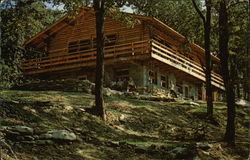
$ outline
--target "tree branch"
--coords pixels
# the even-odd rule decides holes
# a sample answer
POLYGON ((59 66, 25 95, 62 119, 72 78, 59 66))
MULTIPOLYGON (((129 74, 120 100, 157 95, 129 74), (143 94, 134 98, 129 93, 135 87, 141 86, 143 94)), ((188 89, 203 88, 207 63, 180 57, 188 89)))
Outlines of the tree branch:
POLYGON ((199 15, 203 21, 205 25, 206 18, 205 20, 205 17, 202 13, 200 9, 198 7, 195 1, 196 0, 192 0, 193 5, 196 11, 199 15))

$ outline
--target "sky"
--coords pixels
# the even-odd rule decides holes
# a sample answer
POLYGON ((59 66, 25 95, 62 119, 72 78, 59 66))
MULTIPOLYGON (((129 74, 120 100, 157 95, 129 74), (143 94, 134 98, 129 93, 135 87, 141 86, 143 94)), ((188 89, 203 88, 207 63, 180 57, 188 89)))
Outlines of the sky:
MULTIPOLYGON (((62 3, 61 5, 53 6, 53 4, 45 2, 45 5, 50 9, 54 9, 63 10, 64 5, 62 3)), ((129 13, 133 13, 133 11, 131 7, 130 7, 125 6, 121 8, 121 11, 129 13)))

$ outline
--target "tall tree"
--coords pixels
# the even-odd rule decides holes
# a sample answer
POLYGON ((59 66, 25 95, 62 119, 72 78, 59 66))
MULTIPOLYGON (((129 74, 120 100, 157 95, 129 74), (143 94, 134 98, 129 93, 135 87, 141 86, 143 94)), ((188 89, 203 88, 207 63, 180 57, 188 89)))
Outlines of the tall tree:
POLYGON ((227 124, 225 136, 225 140, 231 144, 234 144, 235 138, 235 126, 234 122, 235 118, 235 107, 234 92, 232 83, 232 79, 229 74, 229 53, 228 48, 229 34, 229 30, 228 19, 227 4, 225 0, 221 0, 219 6, 219 54, 221 61, 222 74, 226 91, 227 101, 227 124))
POLYGON ((211 22, 211 11, 212 5, 211 0, 205 0, 206 12, 206 16, 203 15, 203 14, 197 5, 195 1, 196 0, 192 0, 194 7, 196 11, 202 19, 204 28, 204 33, 205 51, 205 65, 206 83, 206 89, 207 107, 207 115, 209 119, 212 119, 213 117, 213 105, 212 92, 211 77, 211 73, 212 67, 211 62, 210 43, 211 22))
POLYGON ((38 1, 32 1, 12 0, 10 1, 5 1, 0 5, 1 13, 1 32, 2 30, 1 37, 2 35, 0 46, 1 50, 0 57, 0 72, 2 72, 0 78, 0 88, 8 88, 21 81, 21 73, 19 69, 19 65, 24 58, 30 56, 34 56, 35 53, 31 54, 23 47, 23 43, 29 38, 30 38, 52 23, 59 18, 63 14, 59 11, 51 10, 47 8, 45 4, 41 1, 37 0, 38 1))
POLYGON ((105 120, 104 103, 103 96, 103 92, 104 72, 104 34, 103 30, 104 26, 104 15, 105 11, 104 6, 105 0, 94 0, 94 6, 96 21, 96 39, 97 47, 96 52, 97 50, 96 57, 96 71, 95 90, 95 105, 93 108, 93 113, 105 120))
POLYGON ((249 85, 248 74, 249 53, 248 48, 249 36, 248 38, 247 34, 249 27, 248 13, 249 9, 249 3, 246 1, 236 1, 218 0, 219 25, 219 56, 221 60, 221 70, 224 82, 226 92, 227 112, 227 124, 224 139, 231 145, 235 145, 235 113, 236 115, 235 102, 236 94, 235 90, 239 87, 238 84, 243 84, 243 91, 247 90, 249 85))
POLYGON ((200 9, 197 5, 195 1, 196 0, 192 0, 194 7, 197 12, 201 18, 203 22, 204 30, 204 39, 205 45, 204 43, 205 53, 205 66, 206 84, 206 91, 207 109, 207 115, 209 119, 212 119, 213 117, 213 105, 212 94, 211 75, 212 66, 211 63, 210 42, 211 24, 211 11, 212 5, 211 0, 205 0, 206 11, 206 15, 204 16, 200 9))

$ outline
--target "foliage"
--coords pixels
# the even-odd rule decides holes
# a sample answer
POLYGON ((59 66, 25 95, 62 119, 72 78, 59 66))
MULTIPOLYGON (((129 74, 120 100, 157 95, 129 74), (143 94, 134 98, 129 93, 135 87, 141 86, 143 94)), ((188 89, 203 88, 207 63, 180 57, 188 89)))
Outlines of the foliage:
POLYGON ((192 5, 191 1, 185 1, 181 0, 179 1, 169 0, 163 1, 159 0, 147 1, 147 3, 143 3, 139 0, 135 1, 131 1, 130 3, 135 7, 133 7, 136 11, 137 14, 141 14, 143 15, 155 17, 163 22, 186 37, 189 41, 197 43, 203 46, 203 34, 202 29, 203 25, 201 20, 193 8, 192 5))
MULTIPOLYGON (((229 14, 229 28, 230 32, 229 43, 230 65, 230 70, 236 73, 235 77, 231 72, 231 77, 232 75, 234 80, 235 85, 243 84, 243 88, 247 93, 247 87, 249 84, 248 69, 249 57, 248 44, 249 40, 247 36, 248 34, 248 28, 249 22, 247 17, 248 17, 249 4, 246 2, 242 2, 240 3, 234 4, 230 6, 229 6, 228 10, 229 14)), ((246 98, 247 100, 247 97, 243 97, 246 98)), ((240 95, 237 96, 240 97, 240 95)), ((242 93, 237 93, 240 94, 242 93)))
POLYGON ((55 21, 61 15, 60 11, 55 11, 47 9, 44 3, 40 1, 30 3, 22 1, 15 1, 14 6, 2 8, 1 13, 1 26, 2 32, 1 49, 1 62, 0 64, 2 69, 2 73, 0 79, 0 88, 7 88, 20 81, 20 76, 21 76, 19 67, 20 63, 24 60, 25 57, 30 57, 29 53, 23 46, 24 42, 29 38, 30 38, 39 32, 47 26, 55 21))

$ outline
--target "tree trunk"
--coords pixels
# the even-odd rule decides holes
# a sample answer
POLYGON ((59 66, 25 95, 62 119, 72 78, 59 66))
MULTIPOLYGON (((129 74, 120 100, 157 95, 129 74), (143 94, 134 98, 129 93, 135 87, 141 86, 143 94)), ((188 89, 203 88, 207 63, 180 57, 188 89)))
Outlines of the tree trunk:
POLYGON ((97 45, 96 56, 96 71, 95 90, 95 105, 93 108, 93 114, 94 114, 100 117, 104 120, 105 120, 104 102, 103 95, 103 91, 104 71, 104 35, 103 31, 104 23, 104 0, 94 0, 94 5, 96 21, 96 41, 97 45))
POLYGON ((197 5, 195 1, 196 0, 192 0, 193 5, 196 11, 203 21, 204 28, 204 32, 205 50, 205 68, 206 88, 206 92, 207 110, 207 115, 208 119, 213 119, 213 104, 212 93, 211 76, 211 72, 212 68, 211 63, 210 44, 210 39, 211 21, 211 0, 205 0, 206 8, 206 18, 203 14, 197 5))
POLYGON ((210 45, 210 39, 211 21, 211 0, 206 0, 206 11, 207 9, 206 16, 206 20, 204 24, 204 33, 205 47, 206 69, 205 73, 206 75, 206 89, 207 111, 207 115, 209 119, 212 119, 213 117, 213 106, 212 93, 211 76, 211 68, 212 70, 211 62, 210 45))
POLYGON ((235 118, 235 97, 233 81, 233 77, 230 77, 229 66, 229 58, 228 43, 229 39, 228 22, 228 15, 225 0, 221 0, 220 4, 219 13, 219 53, 221 61, 222 77, 223 75, 224 84, 226 92, 227 110, 227 121, 226 132, 224 138, 230 145, 234 145, 235 139, 235 122, 234 124, 235 118))

